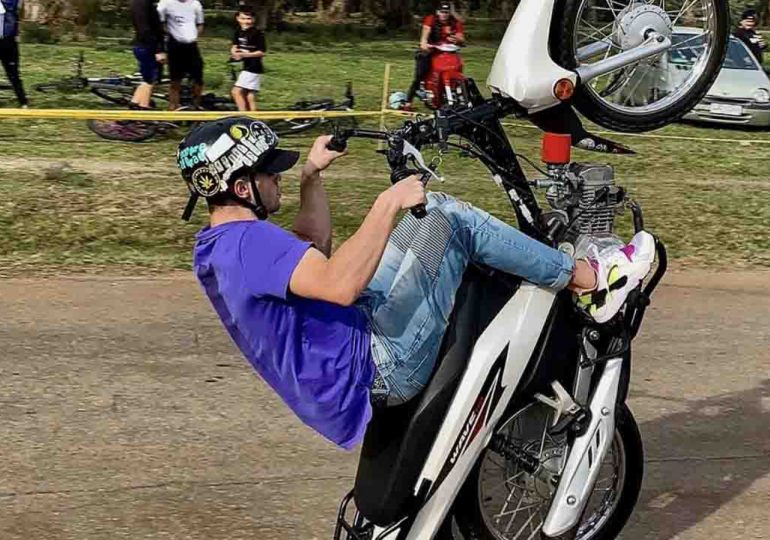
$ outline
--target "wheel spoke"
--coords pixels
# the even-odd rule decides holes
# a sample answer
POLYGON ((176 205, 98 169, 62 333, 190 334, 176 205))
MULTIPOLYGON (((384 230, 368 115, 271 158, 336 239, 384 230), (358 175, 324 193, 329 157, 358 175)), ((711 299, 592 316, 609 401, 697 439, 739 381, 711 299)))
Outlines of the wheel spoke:
MULTIPOLYGON (((691 37, 684 40, 672 46, 669 50, 676 50, 680 48, 686 44, 694 40, 701 39, 704 37, 700 34, 696 34, 691 37)), ((702 46, 702 48, 706 46, 705 42, 702 46)), ((691 48, 697 48, 695 47, 688 47, 691 48)))
POLYGON ((672 22, 671 25, 672 27, 676 25, 680 18, 692 8, 696 3, 701 0, 691 0, 689 4, 685 3, 679 11, 679 12, 672 22))
POLYGON ((517 531, 514 537, 514 538, 518 538, 529 524, 530 524, 534 516, 530 514, 530 516, 522 525, 517 531))
MULTIPOLYGON (((531 509, 534 508, 538 508, 542 506, 542 503, 535 503, 518 509, 519 512, 525 511, 525 510, 529 513, 531 513, 531 509)), ((511 513, 516 512, 516 510, 512 510, 510 511, 502 512, 499 514, 497 514, 493 517, 497 518, 505 516, 511 514, 511 513)))
MULTIPOLYGON (((520 509, 524 501, 524 497, 522 495, 519 499, 515 509, 512 514, 507 526, 506 525, 505 532, 509 532, 510 528, 514 521, 516 516, 520 509)), ((509 500, 506 500, 506 505, 509 504, 509 500)), ((509 499, 513 492, 512 492, 508 499, 509 499)))
MULTIPOLYGON (((617 13, 614 8, 611 1, 609 0, 605 0, 606 3, 610 11, 612 12, 614 20, 616 17, 617 19, 617 13)), ((599 9, 598 6, 597 9, 599 9)))
POLYGON ((605 30, 613 25, 614 21, 598 29, 586 21, 584 24, 594 31, 592 33, 588 33, 584 31, 579 32, 585 36, 585 41, 591 42, 592 41, 601 41, 609 37, 605 30), (595 35, 599 37, 599 39, 594 39, 595 35))

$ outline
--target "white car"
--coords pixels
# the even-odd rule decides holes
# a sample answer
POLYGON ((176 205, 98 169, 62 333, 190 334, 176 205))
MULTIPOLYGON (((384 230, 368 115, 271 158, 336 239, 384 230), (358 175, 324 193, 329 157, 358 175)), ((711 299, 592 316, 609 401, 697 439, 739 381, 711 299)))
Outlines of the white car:
MULTIPOLYGON (((770 80, 761 65, 743 42, 731 35, 729 44, 722 68, 715 82, 702 101, 695 106, 683 119, 692 121, 725 124, 770 127, 770 80)), ((682 47, 675 50, 669 54, 669 70, 680 68, 688 69, 693 63, 695 56, 689 47, 682 47)), ((699 40, 686 32, 676 30, 673 36, 674 44, 689 39, 696 51, 699 40)))

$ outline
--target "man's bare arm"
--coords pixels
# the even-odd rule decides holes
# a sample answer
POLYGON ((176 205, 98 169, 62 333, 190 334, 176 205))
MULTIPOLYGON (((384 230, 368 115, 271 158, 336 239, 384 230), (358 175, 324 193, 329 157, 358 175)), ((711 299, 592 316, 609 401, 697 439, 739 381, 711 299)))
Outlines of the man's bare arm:
POLYGON ((295 219, 293 229, 298 236, 314 243, 317 248, 327 257, 331 256, 332 234, 332 226, 328 198, 323 185, 320 171, 308 161, 302 169, 300 184, 300 209, 295 219))
POLYGON ((260 58, 265 56, 267 54, 263 51, 258 51, 246 52, 242 51, 241 53, 241 57, 244 58, 260 58))
POLYGON ((380 195, 358 230, 329 258, 318 250, 309 249, 293 272, 290 282, 290 292, 302 297, 326 301, 342 305, 350 305, 354 303, 372 279, 386 246, 396 216, 401 209, 408 208, 425 202, 425 188, 417 175, 398 183, 380 195))
POLYGON ((429 50, 428 41, 429 36, 431 31, 431 27, 423 25, 421 29, 420 48, 424 51, 429 50))
POLYGON ((332 226, 328 198, 322 182, 321 171, 327 168, 332 161, 343 154, 326 149, 331 137, 323 136, 316 139, 311 149, 306 163, 301 172, 300 189, 300 209, 294 221, 293 230, 297 236, 314 243, 317 248, 328 258, 331 254, 332 226))

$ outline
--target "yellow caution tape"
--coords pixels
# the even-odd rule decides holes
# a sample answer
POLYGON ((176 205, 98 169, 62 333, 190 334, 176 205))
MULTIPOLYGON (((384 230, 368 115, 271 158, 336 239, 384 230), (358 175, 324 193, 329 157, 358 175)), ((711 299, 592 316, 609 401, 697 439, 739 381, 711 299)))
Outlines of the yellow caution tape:
POLYGON ((28 119, 113 120, 178 121, 209 121, 231 116, 246 116, 257 119, 272 120, 287 120, 313 118, 375 117, 383 116, 383 111, 262 111, 250 112, 228 111, 153 111, 131 110, 91 110, 69 109, 0 109, 0 118, 13 119, 28 119))
MULTIPOLYGON (((371 117, 379 117, 384 119, 385 115, 400 117, 419 117, 417 113, 385 109, 378 111, 262 111, 250 112, 228 111, 159 111, 60 109, 9 109, 0 109, 0 118, 11 119, 114 120, 175 121, 210 121, 225 117, 236 116, 247 116, 255 119, 268 120, 286 120, 320 118, 371 117)), ((596 131, 597 134, 607 134, 624 137, 629 137, 722 143, 732 143, 744 145, 753 144, 770 144, 770 139, 748 139, 693 137, 672 135, 628 133, 609 131, 596 131)), ((504 126, 532 129, 540 129, 530 124, 503 122, 504 126)))

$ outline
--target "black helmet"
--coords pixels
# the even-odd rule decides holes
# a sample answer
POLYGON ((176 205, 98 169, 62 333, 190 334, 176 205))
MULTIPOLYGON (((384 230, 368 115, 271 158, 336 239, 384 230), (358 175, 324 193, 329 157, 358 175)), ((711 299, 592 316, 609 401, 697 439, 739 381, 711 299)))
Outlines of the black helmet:
POLYGON ((212 122, 205 123, 193 129, 180 143, 177 153, 177 163, 190 192, 190 199, 181 218, 188 220, 200 195, 207 198, 224 195, 253 210, 260 219, 266 219, 267 213, 260 200, 256 185, 252 178, 252 190, 257 204, 239 197, 230 190, 231 182, 245 170, 269 173, 279 173, 292 168, 299 158, 299 152, 277 149, 279 138, 267 124, 247 117, 229 117, 212 122))
POLYGON ((751 8, 744 10, 741 16, 741 20, 750 19, 758 20, 758 14, 757 10, 751 8))
POLYGON ((452 10, 452 6, 451 2, 443 0, 439 2, 438 3, 437 11, 447 11, 451 12, 452 10))

